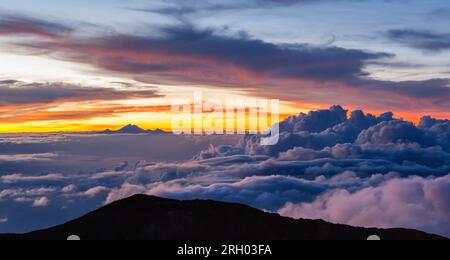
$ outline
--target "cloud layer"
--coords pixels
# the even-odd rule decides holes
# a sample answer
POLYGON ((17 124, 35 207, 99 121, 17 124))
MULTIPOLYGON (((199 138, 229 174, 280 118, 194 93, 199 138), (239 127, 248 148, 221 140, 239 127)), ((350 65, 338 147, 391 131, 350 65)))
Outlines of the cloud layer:
POLYGON ((255 207, 293 217, 319 218, 334 222, 369 227, 399 227, 412 228, 450 236, 448 189, 450 172, 449 121, 425 117, 418 126, 395 118, 391 112, 376 116, 356 111, 347 116, 347 111, 337 105, 328 110, 317 111, 290 118, 280 124, 280 142, 273 147, 260 146, 259 136, 246 136, 235 146, 212 146, 198 154, 195 160, 182 163, 162 163, 138 165, 132 175, 118 188, 113 188, 105 201, 109 202, 138 193, 143 193, 179 199, 208 199, 244 203, 255 207))
POLYGON ((402 179, 394 179, 384 182, 380 186, 364 188, 353 193, 343 189, 336 189, 326 193, 310 203, 294 204, 290 202, 278 211, 282 215, 299 218, 312 219, 323 219, 336 223, 344 223, 356 226, 369 226, 387 228, 401 227, 414 228, 440 234, 450 234, 450 205, 448 200, 450 195, 450 175, 439 178, 430 178, 414 177, 402 179))
POLYGON ((2 114, 0 118, 3 124, 28 123, 37 121, 60 120, 78 120, 131 112, 153 112, 166 111, 170 110, 170 105, 141 105, 137 106, 129 105, 122 105, 119 101, 138 99, 150 99, 163 97, 156 89, 148 87, 141 90, 125 89, 121 89, 110 87, 98 87, 86 86, 62 83, 27 83, 14 80, 5 80, 0 82, 0 94, 3 98, 0 101, 0 110, 2 114), (108 104, 104 102, 112 102, 108 104))
POLYGON ((120 100, 138 98, 147 98, 162 97, 154 90, 142 90, 138 91, 134 90, 120 90, 112 88, 103 88, 86 86, 74 85, 62 83, 27 83, 15 81, 4 81, 0 83, 0 94, 3 98, 0 102, 0 107, 11 105, 37 104, 56 103, 83 101, 103 101, 120 100))
POLYGON ((247 204, 258 208, 292 217, 319 218, 334 222, 369 227, 398 227, 413 228, 450 237, 449 212, 450 134, 450 121, 426 117, 417 125, 398 119, 390 112, 376 116, 357 111, 350 113, 338 105, 326 110, 315 111, 290 118, 280 123, 280 142, 274 146, 260 146, 260 135, 243 136, 235 145, 219 145, 225 141, 218 136, 205 140, 171 136, 85 136, 58 138, 44 136, 45 142, 25 136, 23 142, 18 142, 14 136, 9 143, 7 136, 2 146, 9 147, 9 154, 0 155, 0 202, 1 208, 0 215, 8 218, 8 222, 0 226, 1 230, 13 231, 17 220, 26 221, 29 214, 49 214, 45 221, 29 222, 30 227, 43 227, 57 224, 85 213, 102 205, 134 194, 141 193, 179 199, 209 199, 247 204), (191 151, 205 147, 210 141, 215 143, 197 154, 192 160, 162 160, 155 158, 154 162, 143 159, 153 153, 170 159, 169 151, 178 155, 185 149, 191 151), (13 154, 14 149, 25 149, 35 154, 18 153, 13 154), (99 150, 91 147, 104 147, 99 150), (120 151, 113 150, 121 147, 120 151))

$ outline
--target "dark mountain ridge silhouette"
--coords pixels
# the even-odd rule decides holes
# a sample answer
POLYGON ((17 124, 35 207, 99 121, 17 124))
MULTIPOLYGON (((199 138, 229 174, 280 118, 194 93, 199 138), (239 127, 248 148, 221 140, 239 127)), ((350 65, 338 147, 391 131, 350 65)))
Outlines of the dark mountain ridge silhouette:
POLYGON ((244 205, 209 201, 178 201, 143 195, 136 195, 129 198, 114 202, 82 217, 59 226, 26 234, 8 234, 0 235, 1 240, 11 239, 16 240, 66 240, 69 235, 78 235, 83 240, 259 240, 364 240, 371 235, 378 235, 384 240, 437 240, 445 238, 414 230, 400 229, 391 229, 357 228, 349 226, 332 224, 319 220, 296 220, 279 216, 275 214, 266 213, 244 205))

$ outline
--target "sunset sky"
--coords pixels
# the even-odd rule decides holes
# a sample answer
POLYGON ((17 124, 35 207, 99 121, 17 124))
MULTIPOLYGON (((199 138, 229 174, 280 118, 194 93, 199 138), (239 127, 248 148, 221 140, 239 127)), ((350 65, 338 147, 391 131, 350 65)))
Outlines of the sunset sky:
POLYGON ((385 1, 317 0, 183 1, 179 0, 125 1, 114 0, 76 1, 40 0, 38 9, 33 0, 1 0, 0 6, 0 132, 88 131, 119 127, 131 123, 150 129, 160 128, 169 130, 172 116, 170 105, 172 100, 191 97, 194 90, 203 90, 207 96, 224 99, 250 97, 277 99, 282 101, 282 115, 295 114, 339 104, 349 109, 360 109, 377 114, 392 110, 399 117, 416 122, 425 114, 444 119, 450 117, 449 63, 450 59, 450 3, 446 0, 399 0, 385 1))
POLYGON ((450 17, 450 1, 443 0, 107 0, 0 0, 0 233, 27 232, 65 223, 114 201, 139 193, 180 200, 200 199, 239 203, 292 218, 317 219, 354 226, 385 228, 410 228, 450 237, 450 17), (280 100, 281 122, 271 133, 279 141, 272 145, 265 145, 266 135, 181 135, 139 131, 131 125, 125 131, 98 133, 106 129, 117 130, 132 123, 146 129, 172 130, 172 120, 176 115, 171 106, 175 100, 186 107, 199 91, 206 100, 212 98, 223 102, 248 98, 280 100))

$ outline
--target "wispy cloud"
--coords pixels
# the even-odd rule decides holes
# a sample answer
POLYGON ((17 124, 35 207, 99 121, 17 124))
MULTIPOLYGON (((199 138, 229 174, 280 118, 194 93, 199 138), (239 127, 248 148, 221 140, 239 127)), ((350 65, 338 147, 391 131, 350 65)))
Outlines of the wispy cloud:
POLYGON ((28 83, 12 80, 0 81, 0 94, 3 98, 0 102, 0 120, 5 124, 43 121, 52 120, 81 120, 104 116, 111 116, 122 113, 141 112, 151 112, 170 111, 170 105, 143 105, 139 106, 127 105, 121 105, 119 101, 138 99, 150 99, 163 97, 155 88, 146 88, 141 90, 121 88, 121 89, 109 87, 95 87, 76 85, 61 83, 28 83), (110 102, 108 105, 104 102, 110 102))
MULTIPOLYGON (((46 104, 56 102, 96 101, 106 101, 131 99, 142 98, 149 98, 162 97, 155 89, 141 90, 120 90, 113 88, 105 88, 85 86, 62 83, 27 83, 14 81, 16 82, 13 84, 5 84, 5 80, 3 83, 0 83, 0 94, 3 98, 0 102, 0 106, 31 104, 46 104)), ((12 81, 6 81, 7 83, 12 81)))
POLYGON ((8 222, 8 218, 7 217, 3 217, 1 218, 0 219, 0 224, 4 224, 8 222))
POLYGON ((68 178, 61 174, 52 173, 52 174, 43 175, 37 176, 28 176, 21 174, 17 174, 5 175, 1 177, 0 176, 0 181, 4 183, 8 183, 29 182, 34 182, 55 181, 62 181, 68 179, 68 178))
POLYGON ((50 105, 29 105, 29 104, 21 106, 20 105, 4 107, 1 110, 5 113, 0 117, 3 123, 15 124, 20 123, 28 123, 55 120, 86 120, 101 117, 113 117, 117 115, 122 115, 128 113, 164 112, 172 111, 170 105, 158 105, 138 106, 114 104, 109 105, 105 104, 91 105, 87 108, 83 108, 82 104, 78 107, 77 103, 67 102, 60 102, 50 105), (68 106, 70 107, 55 111, 51 110, 59 107, 59 105, 64 106, 68 106))
POLYGON ((139 8, 133 8, 134 10, 157 13, 172 16, 184 20, 183 16, 204 12, 212 12, 210 13, 225 11, 236 10, 257 9, 287 7, 299 4, 333 3, 347 1, 349 0, 253 0, 243 1, 229 0, 225 1, 221 0, 217 1, 192 1, 170 0, 165 0, 159 7, 139 8))
POLYGON ((450 34, 440 33, 435 32, 431 31, 421 30, 407 29, 402 30, 391 30, 387 32, 387 37, 391 40, 405 45, 414 48, 428 52, 435 53, 450 50, 450 34))
POLYGON ((0 35, 20 35, 35 36, 47 38, 58 38, 69 34, 74 30, 67 26, 62 25, 59 23, 42 20, 24 16, 10 15, 3 15, 0 19, 0 35))
MULTIPOLYGON (((16 162, 37 161, 48 161, 57 158, 59 155, 55 153, 40 153, 38 154, 4 154, 0 155, 0 162, 6 162, 4 161, 12 162, 16 162)), ((8 176, 2 176, 1 178, 0 176, 0 180, 4 181, 7 180, 8 176)))

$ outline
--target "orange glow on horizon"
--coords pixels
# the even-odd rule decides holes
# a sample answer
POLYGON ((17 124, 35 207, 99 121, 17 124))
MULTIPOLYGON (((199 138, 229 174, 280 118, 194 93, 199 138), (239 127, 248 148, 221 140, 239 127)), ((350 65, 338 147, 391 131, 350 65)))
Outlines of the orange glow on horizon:
MULTIPOLYGON (((79 132, 102 131, 108 129, 113 130, 117 130, 128 124, 133 124, 145 129, 151 130, 160 129, 166 131, 172 131, 172 120, 175 114, 171 112, 171 106, 167 105, 158 105, 140 106, 96 103, 92 104, 68 103, 60 104, 49 104, 10 106, 0 106, 0 133, 28 133, 65 132, 79 132)), ((290 116, 294 116, 314 110, 326 109, 330 107, 318 104, 283 103, 281 108, 280 121, 284 120, 290 116)), ((415 124, 419 123, 421 117, 428 115, 440 119, 450 118, 450 114, 437 112, 423 113, 399 112, 394 113, 395 118, 402 118, 415 124)), ((388 111, 380 111, 361 109, 366 113, 370 113, 375 115, 379 115, 388 111)), ((350 111, 356 110, 360 108, 344 107, 350 111)))

